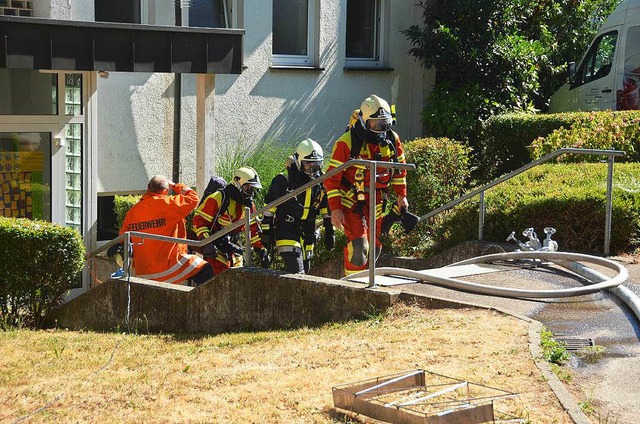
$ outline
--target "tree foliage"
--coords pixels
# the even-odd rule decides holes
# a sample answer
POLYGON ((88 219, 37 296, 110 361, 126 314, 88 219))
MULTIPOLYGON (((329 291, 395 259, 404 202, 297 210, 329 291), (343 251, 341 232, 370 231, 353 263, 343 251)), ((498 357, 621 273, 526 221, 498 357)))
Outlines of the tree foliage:
POLYGON ((600 25, 617 4, 618 0, 432 0, 418 4, 423 10, 423 26, 414 25, 403 32, 413 45, 409 52, 425 66, 436 68, 436 84, 422 115, 428 135, 453 137, 459 139, 473 139, 483 121, 495 113, 514 110, 547 110, 549 97, 566 79, 564 72, 568 61, 577 61, 600 25))

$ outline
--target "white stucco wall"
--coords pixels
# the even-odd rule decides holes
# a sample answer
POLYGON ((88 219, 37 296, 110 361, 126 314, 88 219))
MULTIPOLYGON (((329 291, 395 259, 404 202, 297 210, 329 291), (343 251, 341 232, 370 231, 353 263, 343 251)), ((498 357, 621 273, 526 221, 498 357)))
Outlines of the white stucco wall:
POLYGON ((272 3, 259 0, 245 0, 244 5, 244 27, 246 31, 244 42, 244 64, 246 68, 241 75, 216 75, 213 143, 217 153, 211 161, 225 160, 225 150, 238 143, 256 145, 266 140, 275 139, 285 142, 310 137, 329 149, 337 138, 343 133, 351 113, 371 92, 397 104, 398 124, 395 128, 403 139, 412 139, 421 135, 420 115, 425 81, 430 79, 430 72, 425 71, 406 53, 410 47, 409 43, 399 31, 421 21, 421 9, 416 7, 414 0, 393 0, 387 29, 388 50, 388 65, 393 71, 364 70, 360 71, 344 71, 346 27, 346 0, 320 2, 319 65, 325 70, 270 70, 271 58, 272 3), (398 83, 398 99, 392 99, 392 86, 398 83))
MULTIPOLYGON (((172 179, 174 126, 174 95, 176 75, 167 73, 111 73, 107 79, 98 78, 98 134, 97 147, 98 153, 97 190, 99 194, 143 192, 151 176, 162 173, 172 179)), ((182 75, 182 101, 180 181, 195 185, 195 77, 191 75, 182 75)), ((166 2, 149 8, 149 22, 159 25, 174 25, 173 2, 166 2)))
POLYGON ((40 17, 64 20, 87 21, 94 21, 94 2, 86 0, 33 0, 34 14, 35 16, 40 17))

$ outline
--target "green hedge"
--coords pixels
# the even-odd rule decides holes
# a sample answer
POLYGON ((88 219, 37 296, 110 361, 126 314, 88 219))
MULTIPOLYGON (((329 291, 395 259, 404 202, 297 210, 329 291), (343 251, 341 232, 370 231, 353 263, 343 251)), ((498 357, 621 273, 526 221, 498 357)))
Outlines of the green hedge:
POLYGON ((83 242, 78 232, 71 228, 42 221, 0 217, 0 257, 4 258, 3 265, 0 269, 0 322, 4 325, 15 325, 22 323, 31 327, 39 328, 48 314, 59 302, 62 296, 78 282, 79 275, 83 267, 85 250, 83 242))
POLYGON ((516 113, 509 113, 493 116, 485 122, 481 135, 478 148, 479 175, 482 180, 489 181, 514 170, 530 162, 530 155, 527 147, 539 137, 545 137, 561 127, 569 128, 581 113, 538 114, 516 113))
POLYGON ((124 220, 124 218, 129 209, 139 201, 142 196, 136 196, 132 195, 120 196, 116 195, 114 198, 114 211, 116 215, 116 231, 120 229, 124 220))
MULTIPOLYGON (((411 141, 405 143, 406 162, 416 164, 416 170, 408 171, 407 178, 408 198, 411 212, 421 216, 437 208, 462 195, 469 181, 471 172, 470 160, 472 149, 464 143, 446 138, 424 138, 411 141)), ((422 246, 428 245, 432 222, 426 224, 421 224, 419 229, 406 236, 399 224, 395 224, 389 237, 382 237, 384 252, 401 255, 412 255, 422 246)))
MULTIPOLYGON (((534 227, 540 239, 544 237, 543 229, 548 226, 556 228, 557 232, 553 238, 559 242, 560 250, 602 254, 604 243, 605 200, 607 164, 548 164, 534 168, 488 191, 485 196, 486 208, 484 235, 487 241, 504 242, 511 231, 516 231, 516 235, 523 241, 522 231, 528 227, 534 227)), ((640 164, 636 163, 616 164, 614 171, 613 214, 610 252, 614 254, 634 250, 640 245, 640 164)), ((430 237, 431 244, 422 249, 421 254, 426 255, 452 247, 465 241, 477 239, 478 207, 476 198, 457 207, 436 225, 430 237)))
MULTIPOLYGON (((559 128, 546 137, 536 139, 531 145, 531 157, 536 159, 561 148, 568 147, 590 149, 612 149, 626 152, 625 158, 616 158, 617 162, 623 161, 634 162, 640 161, 640 111, 609 112, 590 112, 578 114, 572 126, 567 128, 559 128)), ((592 156, 564 155, 559 157, 557 161, 568 162, 587 161, 598 162, 603 160, 603 156, 592 156)))
MULTIPOLYGON (((488 181, 514 170, 535 159, 564 147, 611 149, 624 150, 628 155, 626 161, 640 161, 639 147, 640 139, 640 111, 599 111, 597 112, 575 112, 552 114, 536 114, 512 113, 494 116, 485 123, 480 141, 477 161, 479 165, 478 175, 481 180, 488 181)), ((560 161, 585 161, 584 155, 578 159, 562 155, 560 161)), ((603 157, 593 157, 590 161, 600 161, 603 157)))
POLYGON ((469 180, 471 170, 470 165, 471 149, 466 144, 447 138, 422 138, 404 143, 406 162, 416 164, 416 169, 407 172, 407 186, 410 209, 416 213, 422 215, 460 196, 469 180))

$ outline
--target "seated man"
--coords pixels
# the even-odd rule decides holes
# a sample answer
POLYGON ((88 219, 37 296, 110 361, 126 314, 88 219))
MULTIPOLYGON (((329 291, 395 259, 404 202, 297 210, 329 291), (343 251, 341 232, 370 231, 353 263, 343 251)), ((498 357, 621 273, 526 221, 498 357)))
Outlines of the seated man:
MULTIPOLYGON (((153 176, 150 181, 146 192, 143 196, 127 213, 120 231, 120 235, 129 231, 134 231, 179 238, 186 238, 186 226, 185 219, 198 205, 199 198, 195 191, 181 183, 174 183, 163 176, 153 176), (170 189, 178 194, 174 196, 168 195, 170 189)), ((131 237, 133 248, 133 266, 137 277, 169 283, 180 283, 190 278, 197 285, 204 283, 213 276, 213 270, 210 264, 196 255, 187 254, 187 244, 175 243, 151 239, 142 239, 138 237, 131 237)))

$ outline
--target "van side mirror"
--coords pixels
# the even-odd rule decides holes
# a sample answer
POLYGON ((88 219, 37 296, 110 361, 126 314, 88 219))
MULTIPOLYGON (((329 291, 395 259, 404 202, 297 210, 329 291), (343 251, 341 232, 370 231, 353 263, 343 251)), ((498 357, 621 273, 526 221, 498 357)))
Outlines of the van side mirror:
POLYGON ((574 62, 569 62, 567 66, 568 74, 568 80, 571 85, 575 84, 576 74, 576 63, 574 62))

